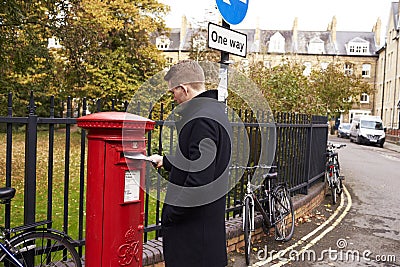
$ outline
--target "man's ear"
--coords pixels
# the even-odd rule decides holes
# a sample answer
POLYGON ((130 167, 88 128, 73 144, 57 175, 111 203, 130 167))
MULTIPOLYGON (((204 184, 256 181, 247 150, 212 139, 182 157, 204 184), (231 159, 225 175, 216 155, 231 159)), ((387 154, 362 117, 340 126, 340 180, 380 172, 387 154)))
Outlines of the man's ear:
POLYGON ((185 92, 187 96, 188 94, 189 88, 185 85, 181 84, 180 85, 183 89, 185 92))

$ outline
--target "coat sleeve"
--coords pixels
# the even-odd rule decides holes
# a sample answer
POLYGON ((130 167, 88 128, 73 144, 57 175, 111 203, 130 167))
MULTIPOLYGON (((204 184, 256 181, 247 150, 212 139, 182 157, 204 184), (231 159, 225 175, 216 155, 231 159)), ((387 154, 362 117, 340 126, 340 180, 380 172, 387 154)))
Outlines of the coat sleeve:
POLYGON ((172 165, 169 159, 167 158, 169 157, 163 156, 163 166, 166 171, 170 172, 172 168, 172 165))

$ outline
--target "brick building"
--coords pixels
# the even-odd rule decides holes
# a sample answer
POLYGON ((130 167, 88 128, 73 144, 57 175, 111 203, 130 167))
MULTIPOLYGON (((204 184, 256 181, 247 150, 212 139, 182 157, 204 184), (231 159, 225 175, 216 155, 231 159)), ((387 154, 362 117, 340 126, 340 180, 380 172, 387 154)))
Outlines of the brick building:
POLYGON ((399 2, 392 2, 387 27, 386 38, 385 43, 382 48, 377 51, 379 58, 377 64, 375 105, 374 108, 374 114, 382 117, 385 127, 392 129, 400 129, 400 57, 400 44, 399 40, 400 34, 400 21, 399 17, 400 11, 399 12, 400 7, 399 2))
MULTIPOLYGON (((377 51, 381 48, 381 21, 378 19, 371 32, 337 31, 336 26, 336 19, 334 16, 326 31, 307 31, 299 30, 297 19, 295 17, 292 30, 241 29, 234 29, 247 35, 247 57, 245 58, 231 55, 230 59, 245 66, 252 61, 261 61, 267 67, 272 67, 282 63, 282 57, 299 62, 306 66, 305 75, 313 68, 326 68, 328 64, 333 62, 343 64, 343 72, 359 74, 375 88, 378 57, 377 51)), ((172 29, 169 35, 158 36, 155 40, 157 47, 162 50, 169 64, 174 64, 179 60, 188 58, 193 44, 202 44, 205 50, 207 44, 206 31, 200 34, 198 29, 192 28, 183 16, 181 28, 172 29)), ((373 95, 362 94, 349 113, 341 115, 341 121, 349 121, 356 114, 373 114, 376 109, 373 95)))

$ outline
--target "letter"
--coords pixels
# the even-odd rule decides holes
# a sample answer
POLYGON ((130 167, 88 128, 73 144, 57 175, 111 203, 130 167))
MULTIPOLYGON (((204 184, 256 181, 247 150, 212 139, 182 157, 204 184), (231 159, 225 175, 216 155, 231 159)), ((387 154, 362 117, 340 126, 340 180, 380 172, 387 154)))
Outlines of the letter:
POLYGON ((363 258, 367 261, 371 261, 370 255, 372 255, 372 252, 369 250, 364 250, 363 253, 363 258))
POLYGON ((314 250, 305 250, 302 254, 302 261, 314 261, 315 263, 316 259, 316 254, 314 250))
POLYGON ((218 39, 218 34, 215 32, 217 31, 213 31, 211 34, 211 38, 213 42, 216 42, 218 39))
POLYGON ((329 260, 334 261, 336 261, 338 258, 337 252, 338 252, 337 250, 330 248, 329 249, 329 260))
POLYGON ((273 258, 275 253, 279 252, 275 250, 271 250, 269 253, 268 251, 269 257, 273 258))
POLYGON ((261 261, 265 261, 267 257, 268 253, 268 249, 266 244, 264 249, 260 249, 257 254, 257 259, 261 261), (263 256, 260 255, 263 254, 263 256))
POLYGON ((224 37, 223 42, 224 45, 227 45, 228 40, 226 39, 228 38, 224 37))
POLYGON ((289 251, 289 255, 288 253, 289 260, 294 261, 298 261, 300 260, 299 255, 300 255, 298 251, 294 250, 289 251))
POLYGON ((244 43, 241 43, 240 48, 240 52, 242 52, 244 47, 244 43))
POLYGON ((240 43, 238 41, 236 44, 236 48, 239 49, 240 49, 240 43))
POLYGON ((325 257, 325 255, 323 254, 328 253, 328 250, 324 249, 323 251, 322 249, 320 256, 317 260, 318 261, 323 261, 325 257))
POLYGON ((232 40, 230 40, 230 46, 234 48, 236 44, 236 41, 232 40))
POLYGON ((347 250, 345 256, 345 261, 352 261, 352 262, 356 261, 360 261, 360 256, 359 251, 355 250, 347 250))
POLYGON ((285 253, 285 250, 280 250, 278 253, 278 260, 282 261, 283 262, 287 262, 288 260, 288 259, 284 257, 285 253))

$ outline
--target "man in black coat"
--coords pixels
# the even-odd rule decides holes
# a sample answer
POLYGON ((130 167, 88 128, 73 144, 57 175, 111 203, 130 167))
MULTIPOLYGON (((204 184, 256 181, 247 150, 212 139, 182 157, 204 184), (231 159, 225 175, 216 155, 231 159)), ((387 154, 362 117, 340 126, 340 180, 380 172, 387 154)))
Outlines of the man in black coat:
POLYGON ((175 123, 178 133, 178 145, 175 156, 167 156, 153 155, 149 157, 159 167, 163 166, 169 173, 169 183, 162 213, 162 228, 164 256, 166 267, 223 267, 227 265, 226 235, 225 228, 225 195, 228 190, 228 171, 231 155, 231 129, 225 111, 225 106, 217 101, 217 90, 205 90, 203 70, 197 62, 186 59, 171 67, 164 78, 168 83, 169 89, 174 95, 174 99, 179 105, 175 111, 180 116, 180 120, 175 123))

